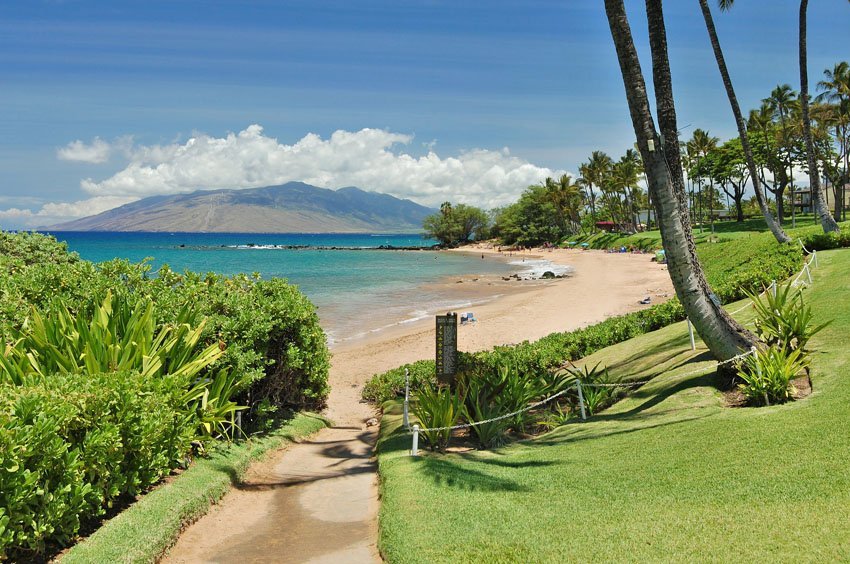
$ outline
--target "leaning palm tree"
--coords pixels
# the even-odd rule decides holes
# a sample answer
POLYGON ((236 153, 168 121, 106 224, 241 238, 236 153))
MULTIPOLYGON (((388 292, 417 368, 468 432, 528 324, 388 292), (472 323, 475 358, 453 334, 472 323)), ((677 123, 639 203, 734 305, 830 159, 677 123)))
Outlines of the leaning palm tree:
POLYGON ((647 179, 647 184, 657 210, 663 245, 668 259, 668 269, 677 295, 690 319, 714 356, 720 360, 727 360, 757 343, 757 338, 728 315, 723 309, 709 287, 696 253, 688 214, 677 132, 678 131, 667 47, 667 42, 661 0, 646 0, 646 4, 656 104, 660 133, 656 129, 649 103, 646 86, 632 36, 623 0, 605 0, 606 13, 616 50, 632 120, 647 179))
MULTIPOLYGON (((747 129, 728 71, 707 0, 699 0, 715 57, 733 113, 736 123, 746 163, 759 207, 768 227, 778 241, 783 243, 791 240, 774 217, 767 205, 764 197, 755 162, 747 134, 747 129)), ((720 0, 721 9, 727 9, 731 5, 732 0, 720 0)))
POLYGON ((807 16, 808 0, 801 0, 799 16, 799 61, 801 88, 800 93, 800 103, 802 112, 803 132, 806 148, 810 186, 815 213, 819 217, 824 232, 836 232, 840 230, 838 225, 828 210, 825 197, 821 186, 811 128, 809 105, 807 63, 807 16))

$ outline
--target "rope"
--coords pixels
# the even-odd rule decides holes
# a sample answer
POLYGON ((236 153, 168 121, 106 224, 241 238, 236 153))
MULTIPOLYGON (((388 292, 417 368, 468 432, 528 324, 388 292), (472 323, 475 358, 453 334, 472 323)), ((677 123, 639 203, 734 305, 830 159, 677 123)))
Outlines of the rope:
MULTIPOLYGON (((473 427, 513 417, 521 413, 531 410, 571 391, 571 389, 567 388, 543 400, 530 404, 525 407, 510 413, 500 416, 481 421, 447 427, 429 428, 423 428, 419 431, 438 432, 436 431, 454 430, 473 427)), ((409 434, 414 432, 408 429, 409 434)))
MULTIPOLYGON (((458 425, 432 428, 425 428, 419 429, 419 432, 428 432, 451 431, 461 429, 469 428, 510 418, 545 404, 573 390, 569 387, 543 400, 532 403, 523 408, 507 414, 480 421, 458 425)), ((583 386, 598 387, 636 386, 646 384, 652 380, 644 380, 646 381, 611 384, 579 384, 583 386)), ((754 353, 752 349, 726 360, 718 362, 714 367, 719 367, 723 365, 735 362, 744 358, 754 353)), ((700 368, 680 376, 682 377, 706 371, 706 368, 700 368)), ((408 428, 406 433, 411 434, 415 432, 408 428)))
POLYGON ((805 252, 810 255, 813 254, 811 253, 813 252, 806 248, 801 238, 798 238, 798 242, 799 242, 804 252, 805 252))

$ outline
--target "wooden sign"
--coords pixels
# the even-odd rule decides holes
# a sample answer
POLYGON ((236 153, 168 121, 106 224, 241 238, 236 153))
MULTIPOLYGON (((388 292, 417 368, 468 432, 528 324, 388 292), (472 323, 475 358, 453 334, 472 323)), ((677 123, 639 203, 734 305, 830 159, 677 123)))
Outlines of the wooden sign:
POLYGON ((454 380, 457 370, 457 333, 458 329, 457 320, 457 314, 453 313, 447 313, 449 314, 436 316, 436 375, 438 383, 451 386, 454 384, 454 380))

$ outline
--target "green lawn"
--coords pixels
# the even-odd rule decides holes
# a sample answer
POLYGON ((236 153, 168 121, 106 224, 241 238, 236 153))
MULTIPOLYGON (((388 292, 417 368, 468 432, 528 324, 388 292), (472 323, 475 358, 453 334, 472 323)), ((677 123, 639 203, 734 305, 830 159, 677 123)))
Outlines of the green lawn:
MULTIPOLYGON (((741 239, 760 235, 767 231, 766 223, 763 218, 748 219, 741 223, 730 221, 715 222, 713 235, 707 223, 702 230, 698 227, 693 227, 693 238, 698 245, 704 243, 741 239)), ((624 235, 616 233, 600 233, 575 236, 568 240, 578 243, 588 243, 590 248, 601 249, 607 249, 623 246, 634 246, 641 249, 652 250, 662 248, 660 233, 657 229, 631 235, 624 235)), ((797 228, 792 229, 790 219, 785 222, 784 228, 789 235, 794 238, 800 237, 813 231, 822 232, 820 224, 816 223, 812 215, 797 217, 797 228)), ((844 222, 841 228, 846 230, 850 226, 850 222, 844 222)))
MULTIPOLYGON (((813 395, 799 402, 767 408, 727 408, 714 385, 713 363, 703 347, 691 353, 685 326, 682 322, 598 352, 585 360, 608 365, 614 379, 654 379, 651 383, 588 422, 567 425, 533 441, 513 445, 498 451, 408 457, 409 436, 392 435, 400 427, 397 411, 392 409, 383 419, 379 459, 382 498, 380 548, 390 562, 520 562, 596 560, 757 561, 843 560, 850 558, 850 386, 845 380, 850 364, 846 333, 850 324, 850 250, 819 252, 820 268, 814 272, 815 286, 805 292, 818 320, 836 320, 813 339, 813 395)), ((739 315, 746 322, 752 315, 749 308, 739 315)))

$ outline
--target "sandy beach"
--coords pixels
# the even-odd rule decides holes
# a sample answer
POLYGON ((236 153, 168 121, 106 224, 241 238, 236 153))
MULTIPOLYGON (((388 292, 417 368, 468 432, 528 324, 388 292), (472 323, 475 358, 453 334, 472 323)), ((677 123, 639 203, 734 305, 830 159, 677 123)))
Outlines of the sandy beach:
MULTIPOLYGON (((651 254, 609 253, 591 250, 559 249, 546 250, 537 249, 511 253, 511 260, 544 258, 554 264, 573 267, 570 277, 546 281, 505 280, 500 277, 465 277, 442 283, 454 296, 474 303, 496 294, 498 298, 471 308, 478 322, 459 326, 459 350, 470 352, 488 349, 494 346, 538 339, 554 332, 571 330, 601 321, 610 316, 646 308, 638 302, 649 295, 652 304, 667 300, 674 292, 665 266, 652 261, 651 254)), ((328 416, 338 424, 358 424, 371 414, 372 407, 358 403, 363 384, 374 374, 410 362, 434 357, 434 318, 413 323, 401 324, 360 339, 339 344, 333 348, 331 379, 333 391, 328 403, 328 416)), ((452 251, 482 255, 490 259, 502 258, 508 253, 498 253, 491 247, 483 244, 452 251)))
MULTIPOLYGON (((412 323, 402 323, 362 338, 334 345, 330 376, 331 390, 326 414, 335 425, 252 466, 245 478, 209 514, 187 528, 164 561, 171 563, 218 562, 337 562, 376 563, 381 561, 377 548, 379 506, 376 467, 372 452, 378 429, 366 422, 376 414, 376 407, 360 400, 363 385, 373 374, 410 362, 434 357, 434 318, 412 323)), ((468 277, 440 282, 446 291, 463 302, 478 303, 483 299, 491 300, 474 308, 478 323, 459 326, 459 350, 472 351, 539 338, 553 332, 571 330, 619 314, 643 308, 639 301, 648 295, 655 304, 674 294, 666 267, 651 261, 651 255, 609 254, 604 252, 554 249, 513 253, 512 258, 544 258, 556 265, 568 265, 574 268, 570 277, 546 281, 495 277, 468 277)), ((472 252, 493 260, 504 260, 492 248, 477 246, 453 252, 472 252)))

